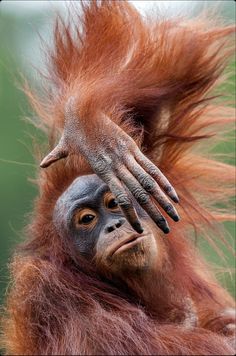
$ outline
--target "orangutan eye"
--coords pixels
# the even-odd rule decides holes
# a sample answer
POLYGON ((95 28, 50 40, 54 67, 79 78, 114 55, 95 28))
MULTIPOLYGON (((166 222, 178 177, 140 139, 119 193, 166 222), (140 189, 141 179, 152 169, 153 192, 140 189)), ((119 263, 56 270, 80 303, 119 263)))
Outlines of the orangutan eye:
POLYGON ((115 199, 114 195, 110 192, 107 192, 104 197, 104 204, 106 208, 110 210, 114 210, 114 211, 119 209, 119 206, 116 200, 115 199))
POLYGON ((96 212, 89 208, 84 208, 81 210, 77 211, 74 217, 75 224, 78 228, 82 225, 91 225, 97 222, 97 216, 96 212))
POLYGON ((114 198, 112 199, 108 202, 107 208, 108 207, 109 209, 113 209, 118 207, 118 204, 114 198))
POLYGON ((92 222, 94 220, 95 216, 90 214, 86 214, 88 215, 85 215, 81 218, 79 222, 83 224, 88 224, 92 222))

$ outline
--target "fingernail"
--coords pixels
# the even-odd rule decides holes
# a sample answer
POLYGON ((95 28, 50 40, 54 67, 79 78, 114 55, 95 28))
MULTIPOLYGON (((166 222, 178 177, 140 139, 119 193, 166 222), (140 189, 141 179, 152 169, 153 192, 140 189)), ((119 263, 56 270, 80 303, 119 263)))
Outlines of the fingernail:
POLYGON ((169 204, 169 206, 168 204, 165 208, 166 213, 176 222, 180 220, 180 218, 177 211, 173 206, 169 204))
POLYGON ((176 203, 179 203, 179 199, 177 195, 173 195, 171 196, 172 200, 176 203))
POLYGON ((140 223, 138 222, 136 223, 134 223, 133 228, 134 228, 136 232, 141 233, 139 234, 143 233, 144 230, 143 229, 140 223))
POLYGON ((179 198, 175 190, 173 189, 171 193, 171 197, 172 199, 175 203, 179 203, 179 198))
POLYGON ((180 217, 177 215, 173 215, 173 219, 176 223, 177 222, 180 220, 180 217))
POLYGON ((162 231, 166 234, 168 234, 170 232, 170 228, 166 220, 160 227, 162 231))
POLYGON ((170 232, 170 228, 168 226, 162 229, 162 231, 166 234, 168 234, 170 232))
POLYGON ((175 203, 179 203, 179 198, 174 188, 171 188, 171 190, 166 191, 167 193, 170 197, 175 203))

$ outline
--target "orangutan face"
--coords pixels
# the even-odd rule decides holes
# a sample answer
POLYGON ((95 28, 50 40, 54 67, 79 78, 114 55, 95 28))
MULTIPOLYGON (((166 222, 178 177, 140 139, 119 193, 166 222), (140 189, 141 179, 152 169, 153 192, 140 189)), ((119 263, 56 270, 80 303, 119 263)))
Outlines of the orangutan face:
POLYGON ((143 209, 139 206, 137 202, 133 201, 134 206, 142 224, 143 232, 140 234, 134 231, 124 216, 108 186, 97 176, 95 174, 78 177, 62 195, 57 202, 54 213, 54 224, 60 227, 59 231, 63 231, 63 238, 68 238, 72 240, 79 253, 96 264, 100 270, 108 270, 113 273, 118 274, 126 272, 146 270, 152 268, 153 264, 157 259, 158 252, 157 239, 157 234, 161 235, 160 231, 155 224, 143 209))

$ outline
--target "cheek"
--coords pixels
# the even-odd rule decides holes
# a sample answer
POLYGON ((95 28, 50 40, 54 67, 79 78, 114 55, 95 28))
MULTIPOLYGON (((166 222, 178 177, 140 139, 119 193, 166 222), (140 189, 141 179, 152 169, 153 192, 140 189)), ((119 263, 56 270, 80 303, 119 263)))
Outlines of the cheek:
POLYGON ((95 231, 86 231, 82 229, 73 233, 73 239, 76 247, 79 253, 80 253, 84 256, 91 257, 89 258, 94 257, 95 253, 95 248, 98 237, 99 232, 95 231))
POLYGON ((168 262, 168 245, 166 236, 156 225, 149 217, 146 224, 147 228, 151 233, 153 237, 153 242, 150 247, 150 251, 152 251, 152 256, 154 257, 155 261, 155 267, 156 271, 158 271, 162 270, 163 266, 168 262))
POLYGON ((96 240, 95 251, 95 255, 96 259, 101 260, 105 260, 107 257, 107 253, 109 249, 109 245, 110 247, 114 241, 114 237, 113 234, 107 235, 105 235, 101 233, 97 241, 96 240))

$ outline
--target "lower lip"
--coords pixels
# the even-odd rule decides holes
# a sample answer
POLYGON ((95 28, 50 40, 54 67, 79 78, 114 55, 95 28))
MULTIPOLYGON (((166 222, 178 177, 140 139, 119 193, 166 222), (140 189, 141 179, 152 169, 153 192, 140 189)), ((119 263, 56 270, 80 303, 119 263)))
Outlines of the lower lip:
POLYGON ((123 245, 117 249, 114 253, 115 256, 116 254, 124 251, 131 248, 142 241, 146 236, 141 236, 137 238, 134 241, 128 242, 123 245))

